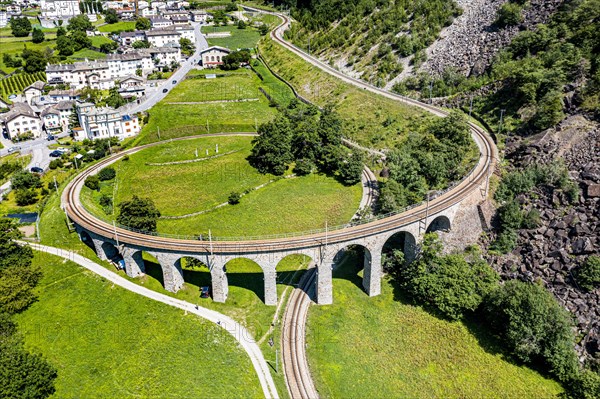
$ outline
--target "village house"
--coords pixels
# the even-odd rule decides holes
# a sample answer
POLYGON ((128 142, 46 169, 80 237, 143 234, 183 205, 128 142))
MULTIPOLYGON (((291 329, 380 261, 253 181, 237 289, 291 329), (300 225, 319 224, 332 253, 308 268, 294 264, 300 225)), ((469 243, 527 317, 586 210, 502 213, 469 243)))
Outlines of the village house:
POLYGON ((190 19, 194 22, 206 23, 209 16, 208 12, 207 12, 203 10, 191 10, 190 13, 190 19))
POLYGON ((230 54, 230 50, 224 47, 216 46, 212 46, 200 52, 201 55, 202 65, 205 68, 214 68, 219 66, 223 64, 222 58, 229 54, 230 54))
POLYGON ((100 108, 96 108, 92 103, 78 103, 77 108, 78 117, 81 130, 74 131, 76 140, 93 139, 98 139, 116 137, 121 140, 139 133, 140 129, 140 125, 137 116, 123 115, 118 111, 108 107, 100 108))
POLYGON ((151 25, 153 29, 160 29, 168 27, 173 25, 173 21, 167 18, 161 17, 154 17, 150 18, 151 25))
POLYGON ((146 40, 146 36, 144 31, 135 31, 133 32, 121 32, 119 36, 119 40, 121 45, 127 46, 131 46, 134 42, 138 41, 142 41, 146 40))
POLYGON ((162 47, 169 43, 178 43, 181 36, 181 34, 173 29, 152 29, 154 30, 147 31, 146 34, 147 39, 150 44, 155 47, 162 47))
POLYGON ((46 84, 41 81, 37 81, 32 84, 24 89, 23 93, 25 97, 25 101, 30 105, 32 105, 32 100, 36 97, 42 96, 44 88, 46 84))
POLYGON ((18 139, 20 135, 29 134, 34 138, 40 138, 42 135, 42 126, 40 118, 35 113, 28 103, 15 103, 12 109, 6 113, 0 115, 0 125, 4 134, 8 136, 9 139, 14 140, 18 139))

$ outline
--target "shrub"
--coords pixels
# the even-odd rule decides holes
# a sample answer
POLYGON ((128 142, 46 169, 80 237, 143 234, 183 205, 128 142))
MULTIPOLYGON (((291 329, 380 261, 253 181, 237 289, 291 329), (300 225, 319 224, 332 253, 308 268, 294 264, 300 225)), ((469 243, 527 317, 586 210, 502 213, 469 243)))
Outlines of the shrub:
POLYGON ((493 330, 497 332, 510 352, 518 359, 531 364, 541 362, 561 381, 565 381, 578 373, 578 361, 573 348, 574 342, 570 314, 564 310, 551 294, 541 286, 512 279, 489 294, 484 303, 484 314, 493 330))
POLYGON ((64 165, 64 164, 61 158, 57 158, 57 159, 52 160, 49 165, 50 170, 54 170, 58 168, 62 168, 64 165))
POLYGON ((497 13, 495 24, 502 27, 511 26, 515 26, 523 21, 522 12, 522 7, 518 4, 508 2, 501 6, 497 13))
POLYGON ((436 308, 445 316, 454 320, 459 319, 467 312, 477 309, 485 297, 496 285, 499 277, 493 269, 482 259, 477 251, 473 251, 469 260, 462 254, 440 255, 442 245, 436 234, 426 234, 419 257, 412 264, 398 265, 396 275, 401 287, 415 298, 436 308))
POLYGON ((14 174, 11 180, 11 184, 13 188, 17 190, 21 189, 25 189, 40 188, 42 184, 39 176, 30 172, 23 170, 14 174))
POLYGON ((305 159, 299 159, 301 160, 296 161, 293 171, 296 175, 300 176, 304 176, 309 174, 312 173, 312 172, 315 167, 314 163, 309 160, 305 159))
POLYGON ((36 194, 34 190, 30 189, 17 189, 15 192, 15 198, 17 205, 21 206, 25 206, 30 205, 36 203, 38 199, 36 194))
POLYGON ((233 192, 229 195, 228 199, 228 203, 231 205, 235 205, 239 203, 241 199, 241 194, 237 192, 233 192))
POLYGON ((113 202, 111 197, 107 195, 103 194, 100 198, 99 200, 99 204, 103 207, 107 207, 112 206, 113 202))
POLYGON ((100 186, 100 181, 97 175, 91 175, 93 176, 88 176, 85 181, 84 185, 92 190, 99 190, 100 186))
POLYGON ((586 290, 590 291, 597 287, 600 287, 600 257, 592 255, 587 258, 585 262, 577 271, 576 275, 577 283, 586 290))
POLYGON ((98 174, 98 177, 100 181, 106 181, 114 179, 116 175, 114 168, 110 167, 105 167, 107 168, 103 168, 98 174))
POLYGON ((120 210, 117 218, 117 222, 122 225, 135 229, 148 232, 152 232, 156 231, 156 227, 157 221, 161 214, 153 202, 150 198, 140 198, 134 195, 132 200, 122 202, 119 206, 120 210))

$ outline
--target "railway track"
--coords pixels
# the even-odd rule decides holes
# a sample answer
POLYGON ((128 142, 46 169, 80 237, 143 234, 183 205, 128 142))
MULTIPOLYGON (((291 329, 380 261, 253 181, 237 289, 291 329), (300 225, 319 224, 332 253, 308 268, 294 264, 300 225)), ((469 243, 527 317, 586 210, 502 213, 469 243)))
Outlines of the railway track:
MULTIPOLYGON (((122 157, 159 143, 154 143, 131 149, 104 159, 74 178, 65 189, 61 199, 65 212, 73 222, 91 232, 113 240, 117 238, 120 243, 142 246, 156 249, 175 250, 190 253, 201 253, 214 252, 218 253, 269 252, 322 246, 325 242, 336 243, 394 230, 424 218, 426 214, 426 205, 422 204, 404 212, 370 222, 326 232, 320 231, 281 237, 243 240, 216 239, 211 242, 151 235, 114 226, 98 219, 85 210, 80 201, 79 196, 86 177, 115 162, 122 157)), ((285 376, 291 398, 316 399, 318 395, 309 372, 305 351, 305 324, 309 306, 311 302, 308 292, 315 287, 316 267, 307 272, 301 281, 301 288, 294 290, 285 312, 281 343, 285 376)), ((471 134, 480 151, 480 161, 467 177, 451 189, 429 202, 429 215, 433 214, 451 207, 485 185, 494 168, 497 157, 497 150, 491 137, 481 128, 473 123, 469 123, 471 134)), ((334 76, 352 85, 423 110, 444 118, 448 114, 445 110, 382 90, 365 82, 346 76, 322 62, 306 54, 300 49, 284 40, 283 33, 290 23, 289 18, 282 14, 267 12, 282 18, 282 23, 270 33, 273 40, 302 58, 334 76)), ((218 136, 224 134, 210 134, 202 137, 218 136)))

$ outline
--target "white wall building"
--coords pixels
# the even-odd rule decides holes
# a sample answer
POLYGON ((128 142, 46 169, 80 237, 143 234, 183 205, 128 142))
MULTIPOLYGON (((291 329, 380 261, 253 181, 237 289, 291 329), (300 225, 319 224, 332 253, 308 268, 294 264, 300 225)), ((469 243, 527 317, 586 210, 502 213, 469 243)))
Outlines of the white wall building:
POLYGON ((91 139, 98 139, 114 137, 121 139, 135 135, 140 132, 140 125, 137 116, 123 115, 118 111, 111 108, 96 108, 93 104, 87 103, 81 103, 77 105, 79 122, 82 129, 78 130, 78 134, 75 138, 76 140, 91 139))
POLYGON ((37 81, 32 84, 24 89, 23 92, 24 93, 26 102, 30 105, 32 105, 32 100, 36 97, 42 96, 45 85, 45 83, 41 81, 37 81))
POLYGON ((147 31, 146 34, 147 39, 150 44, 155 47, 163 47, 169 43, 178 43, 181 36, 181 34, 173 29, 169 30, 163 29, 152 29, 154 30, 147 31))
POLYGON ((202 10, 191 10, 190 13, 190 19, 194 22, 206 23, 208 18, 208 14, 206 11, 202 10))
POLYGON ((202 59, 202 66, 206 68, 214 68, 218 66, 223 64, 222 58, 227 55, 232 51, 224 47, 216 46, 212 46, 200 52, 202 59))
POLYGON ((2 10, 0 10, 0 28, 6 27, 8 24, 8 14, 6 11, 2 10))
POLYGON ((62 19, 66 21, 72 17, 80 14, 79 0, 41 0, 40 3, 41 13, 41 17, 47 19, 62 19))
POLYGON ((8 136, 12 140, 16 139, 19 134, 32 133, 34 138, 40 138, 42 135, 42 125, 40 119, 29 105, 25 103, 15 103, 10 111, 0 115, 0 124, 3 130, 8 136))
POLYGON ((153 29, 159 29, 168 27, 173 25, 173 21, 167 18, 161 17, 154 17, 150 18, 151 25, 153 29))

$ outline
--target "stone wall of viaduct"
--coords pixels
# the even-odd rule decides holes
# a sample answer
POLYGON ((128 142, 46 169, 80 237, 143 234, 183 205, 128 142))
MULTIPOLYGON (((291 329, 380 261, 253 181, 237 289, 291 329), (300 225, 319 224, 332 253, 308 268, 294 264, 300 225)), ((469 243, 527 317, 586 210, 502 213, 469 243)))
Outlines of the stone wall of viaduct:
POLYGON ((149 254, 158 261, 162 270, 164 287, 167 291, 176 292, 183 287, 184 280, 181 259, 185 257, 198 259, 206 265, 210 271, 213 301, 225 302, 228 296, 227 263, 236 258, 247 258, 259 265, 262 270, 264 279, 264 302, 268 305, 277 305, 277 266, 287 255, 298 254, 308 256, 317 268, 316 291, 316 303, 321 304, 332 304, 332 270, 341 253, 350 246, 361 246, 364 250, 363 288, 369 296, 380 295, 383 274, 382 261, 382 254, 385 244, 393 237, 403 237, 404 248, 400 248, 408 259, 414 258, 419 244, 426 232, 438 231, 448 250, 460 249, 469 244, 475 242, 488 223, 483 219, 481 210, 488 193, 483 186, 480 190, 475 190, 459 203, 438 213, 429 215, 426 219, 384 232, 339 243, 316 242, 303 248, 291 251, 268 248, 260 252, 244 252, 223 254, 212 252, 207 248, 206 253, 160 250, 141 246, 117 244, 116 240, 100 237, 77 226, 81 239, 94 248, 99 258, 104 260, 119 257, 123 258, 127 275, 131 277, 137 277, 145 273, 145 266, 142 256, 143 251, 149 254))

